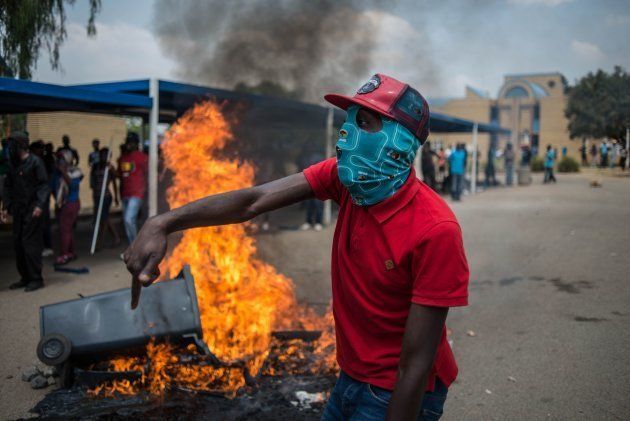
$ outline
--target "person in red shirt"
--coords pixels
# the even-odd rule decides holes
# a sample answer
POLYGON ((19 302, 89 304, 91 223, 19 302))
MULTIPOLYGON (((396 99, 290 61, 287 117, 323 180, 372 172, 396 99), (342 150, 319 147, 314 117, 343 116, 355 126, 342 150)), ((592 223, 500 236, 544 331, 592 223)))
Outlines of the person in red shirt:
POLYGON ((130 244, 133 242, 137 235, 137 220, 145 196, 147 181, 148 158, 143 152, 139 151, 139 139, 137 133, 128 133, 125 143, 125 151, 120 157, 118 161, 118 174, 120 178, 120 192, 123 208, 123 219, 126 235, 130 244))
POLYGON ((243 222, 265 212, 308 199, 334 200, 340 207, 332 248, 332 285, 338 361, 341 372, 324 412, 323 420, 353 419, 436 420, 441 416, 448 388, 457 376, 458 369, 446 336, 445 320, 450 307, 467 305, 469 272, 458 222, 446 203, 430 188, 418 179, 413 169, 414 156, 429 134, 429 107, 422 95, 408 85, 385 75, 376 74, 351 97, 334 94, 326 95, 325 99, 348 112, 336 145, 337 156, 312 165, 300 173, 258 186, 207 197, 151 219, 143 227, 136 240, 124 253, 124 260, 132 276, 132 308, 137 307, 141 286, 149 286, 159 275, 158 266, 166 252, 168 233, 190 228, 243 222))

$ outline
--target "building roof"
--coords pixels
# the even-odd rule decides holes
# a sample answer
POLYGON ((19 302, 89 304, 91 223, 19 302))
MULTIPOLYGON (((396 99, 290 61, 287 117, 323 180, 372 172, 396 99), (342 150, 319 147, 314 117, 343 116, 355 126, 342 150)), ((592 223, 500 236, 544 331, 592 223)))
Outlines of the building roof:
POLYGON ((525 73, 521 73, 505 74, 504 77, 505 79, 512 78, 525 78, 530 77, 551 76, 559 76, 563 77, 562 73, 556 71, 554 72, 539 72, 525 73))
POLYGON ((469 85, 466 85, 466 89, 470 91, 480 98, 489 98, 489 93, 478 88, 473 87, 469 85))

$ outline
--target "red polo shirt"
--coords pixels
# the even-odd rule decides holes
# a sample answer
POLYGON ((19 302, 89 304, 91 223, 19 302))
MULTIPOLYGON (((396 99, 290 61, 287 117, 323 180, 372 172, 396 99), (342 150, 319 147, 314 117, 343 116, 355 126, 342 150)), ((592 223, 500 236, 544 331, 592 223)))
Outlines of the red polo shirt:
MULTIPOLYGON (((341 369, 354 379, 393 391, 395 385, 405 325, 411 303, 428 306, 449 307, 467 305, 468 269, 460 228, 454 215, 445 202, 432 190, 416 178, 413 168, 405 184, 390 198, 369 207, 353 205, 349 192, 338 179, 336 158, 331 158, 305 169, 304 173, 317 198, 321 200, 333 199, 340 207, 332 248, 332 286, 338 362, 341 369)), ((436 376, 449 387, 456 377, 458 369, 444 327, 427 388, 432 391, 436 376)))

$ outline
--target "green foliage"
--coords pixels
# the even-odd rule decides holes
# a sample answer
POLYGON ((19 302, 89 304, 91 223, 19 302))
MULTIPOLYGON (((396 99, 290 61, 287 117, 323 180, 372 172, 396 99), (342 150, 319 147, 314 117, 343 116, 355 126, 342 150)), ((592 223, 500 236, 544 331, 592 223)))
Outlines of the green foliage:
POLYGON ((571 138, 600 138, 607 137, 617 139, 624 138, 626 127, 630 126, 630 74, 617 65, 611 75, 599 69, 596 73, 590 73, 578 81, 576 85, 568 89, 568 102, 564 113, 569 120, 568 128, 571 138))
POLYGON ((534 172, 543 172, 544 170, 544 160, 542 157, 538 156, 534 156, 531 161, 531 171, 534 172))
MULTIPOLYGON (((65 27, 66 19, 65 6, 74 4, 76 0, 0 0, 0 75, 25 79, 29 79, 37 63, 41 48, 45 47, 49 54, 51 68, 57 70, 59 67, 59 50, 67 35, 65 27)), ((96 35, 95 18, 101 7, 101 0, 88 0, 90 4, 90 14, 87 26, 87 35, 92 36, 96 35)))
POLYGON ((579 172, 580 170, 580 164, 575 159, 568 156, 565 156, 559 161, 558 166, 558 172, 567 173, 575 172, 579 172))

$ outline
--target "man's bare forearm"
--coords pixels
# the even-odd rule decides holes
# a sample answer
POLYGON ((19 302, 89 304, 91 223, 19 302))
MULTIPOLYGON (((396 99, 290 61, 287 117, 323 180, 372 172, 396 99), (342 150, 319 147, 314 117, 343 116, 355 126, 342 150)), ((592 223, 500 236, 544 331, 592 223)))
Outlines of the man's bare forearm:
POLYGON ((140 285, 147 286, 159 277, 159 265, 167 252, 167 234, 191 228, 229 224, 243 222, 265 212, 280 208, 313 197, 313 193, 304 175, 300 173, 258 186, 209 196, 190 203, 181 207, 149 219, 143 226, 135 240, 124 253, 124 260, 129 271, 132 275, 132 309, 137 306, 140 294, 140 285))
POLYGON ((433 363, 436 351, 438 347, 449 308, 428 307, 412 303, 404 333, 396 385, 389 404, 387 419, 393 421, 416 420, 420 409, 429 373, 433 363))
POLYGON ((155 221, 167 234, 178 231, 198 227, 231 224, 247 221, 262 213, 289 205, 312 197, 312 190, 301 173, 258 186, 214 195, 203 198, 158 216, 155 221))

